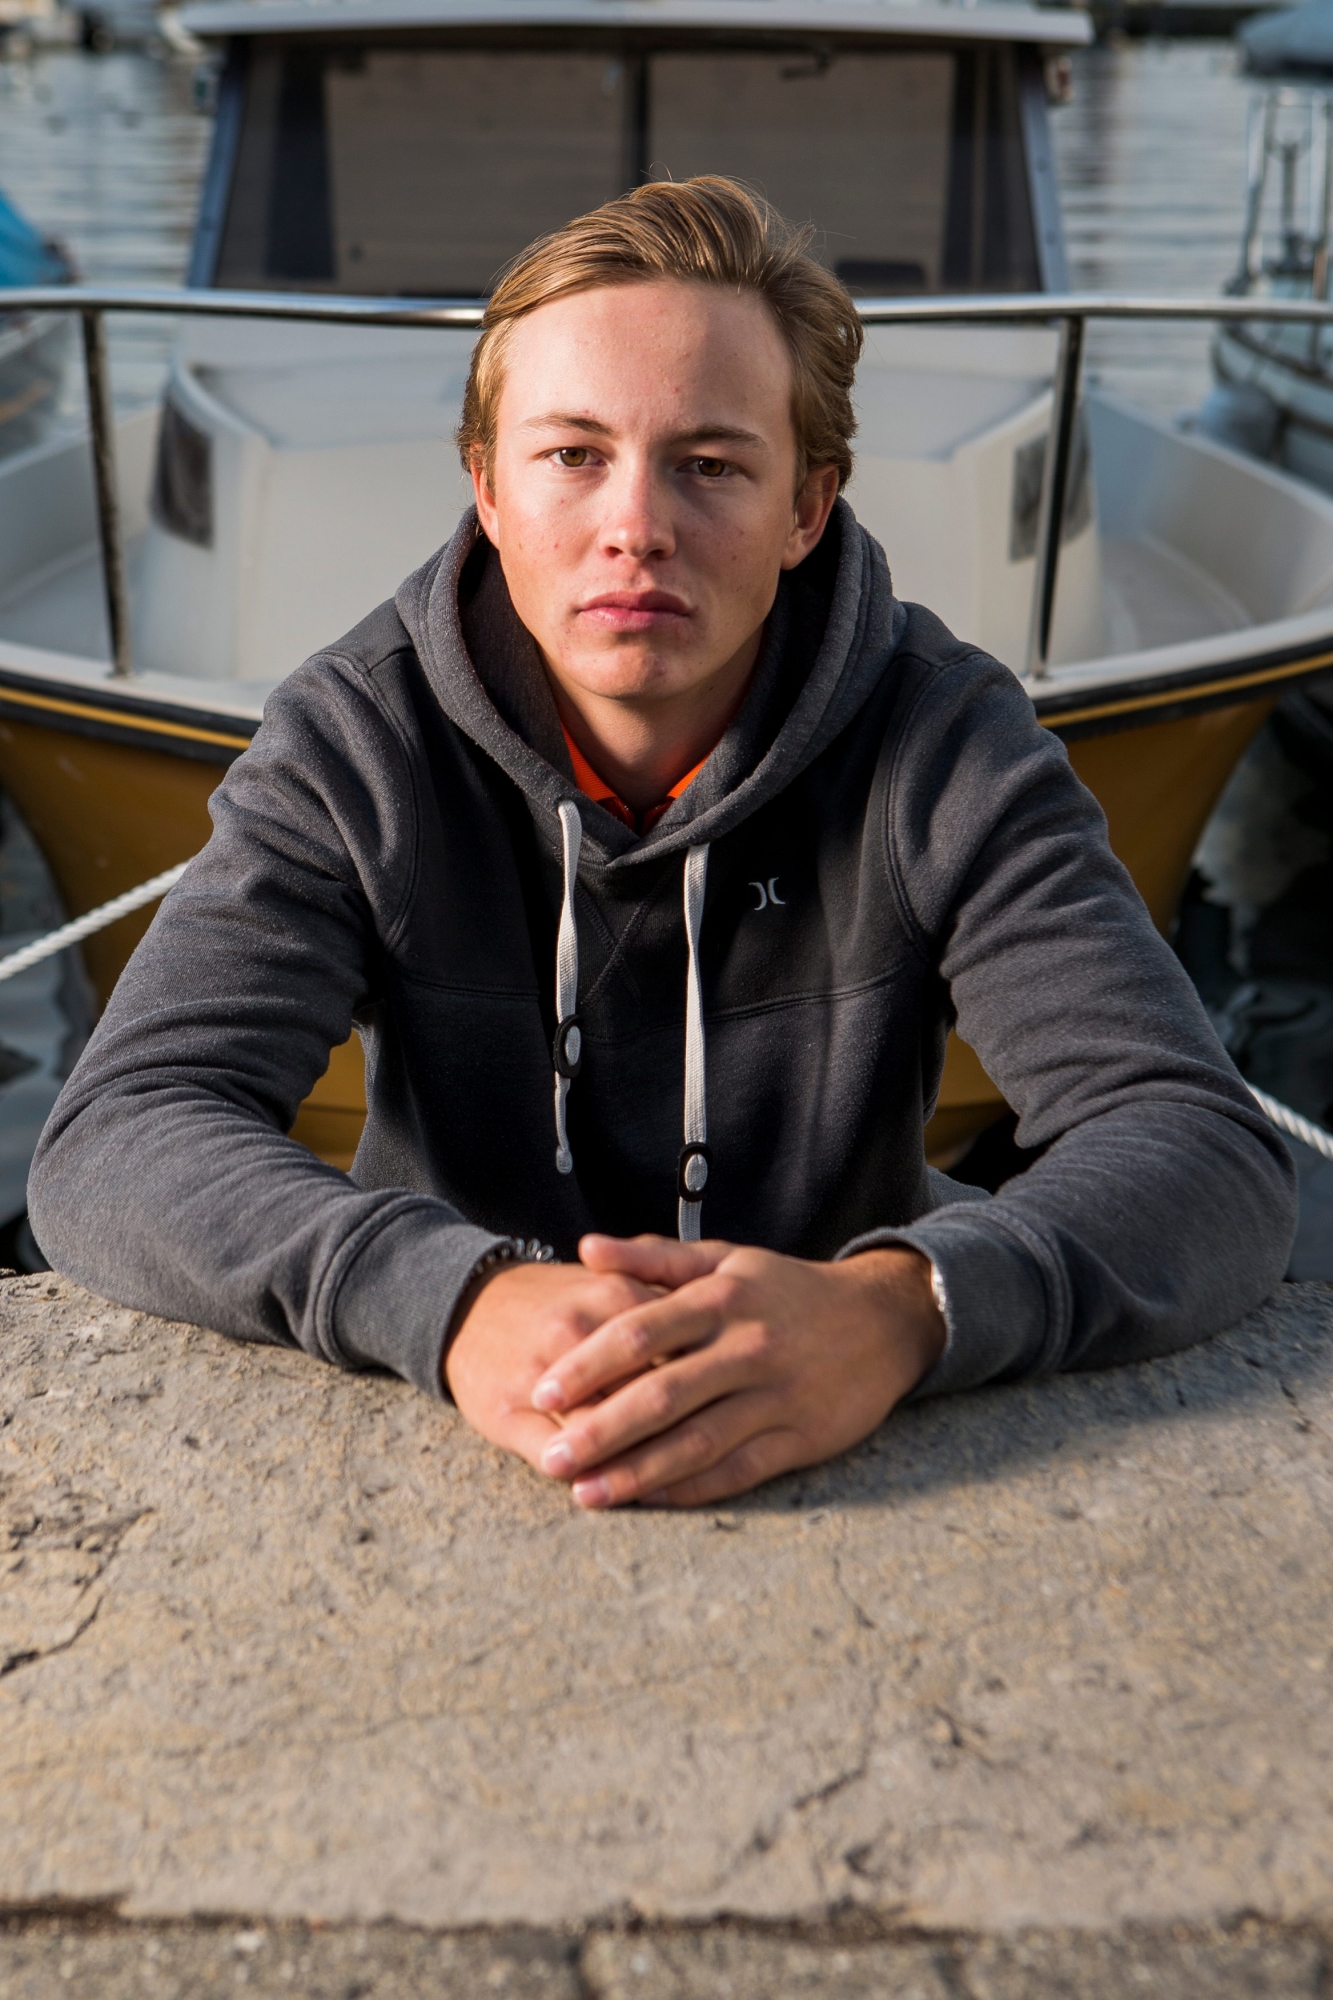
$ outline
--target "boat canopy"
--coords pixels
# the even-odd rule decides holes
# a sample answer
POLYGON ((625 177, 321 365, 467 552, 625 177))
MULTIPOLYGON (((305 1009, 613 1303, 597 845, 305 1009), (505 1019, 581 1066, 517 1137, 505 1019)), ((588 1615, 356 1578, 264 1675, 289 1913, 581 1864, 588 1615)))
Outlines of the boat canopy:
POLYGON ((62 255, 0 193, 0 287, 43 285, 62 282, 68 278, 69 272, 62 255))
POLYGON ((1008 41, 1061 50, 1090 43, 1093 33, 1088 13, 1071 7, 1035 7, 1002 0, 962 7, 931 0, 199 0, 181 11, 181 26, 202 39, 273 34, 314 34, 442 28, 505 27, 524 33, 536 28, 600 26, 732 30, 739 28, 764 33, 852 33, 965 42, 1008 41))
POLYGON ((1238 32, 1246 69, 1256 75, 1333 78, 1333 0, 1306 0, 1306 4, 1258 16, 1245 23, 1238 32))
MULTIPOLYGON (((815 225, 814 251, 859 295, 1044 289, 1052 281, 1051 244, 1059 254, 1052 175, 1046 215, 1034 193, 1033 149, 1046 145, 1040 49, 1020 39, 967 32, 973 22, 992 16, 1028 30, 1060 18, 1004 4, 963 10, 797 0, 665 0, 651 9, 614 0, 539 9, 472 0, 409 32, 383 25, 346 31, 352 10, 336 0, 311 0, 301 31, 232 36, 191 282, 242 290, 297 289, 386 296, 485 297, 502 267, 530 241, 643 181, 721 172, 759 188, 787 217, 815 225)), ((233 9, 210 2, 192 23, 286 18, 287 0, 248 0, 233 9)), ((375 21, 399 21, 388 0, 375 21)))

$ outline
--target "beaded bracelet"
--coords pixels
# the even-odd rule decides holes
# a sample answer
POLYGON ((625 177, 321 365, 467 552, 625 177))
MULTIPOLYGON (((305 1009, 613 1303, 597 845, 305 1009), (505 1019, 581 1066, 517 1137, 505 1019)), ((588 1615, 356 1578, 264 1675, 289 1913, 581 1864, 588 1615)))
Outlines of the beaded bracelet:
MULTIPOLYGON (((506 1239, 490 1248, 476 1263, 457 1296, 459 1302, 473 1293, 479 1281, 487 1278, 500 1268, 520 1264, 552 1264, 557 1261, 554 1248, 535 1238, 525 1239, 506 1239)), ((450 1395, 445 1369, 446 1360, 459 1329, 457 1303, 441 1348, 439 1364, 441 1385, 447 1399, 450 1395)))

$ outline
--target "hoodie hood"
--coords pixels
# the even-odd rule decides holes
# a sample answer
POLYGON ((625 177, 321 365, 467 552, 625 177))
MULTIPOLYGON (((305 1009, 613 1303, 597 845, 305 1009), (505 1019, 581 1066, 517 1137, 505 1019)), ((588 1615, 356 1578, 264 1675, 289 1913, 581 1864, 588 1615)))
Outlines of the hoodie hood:
MULTIPOLYGON (((756 672, 740 710, 692 785, 642 839, 590 800, 579 799, 585 841, 603 865, 616 868, 712 842, 738 825, 793 781, 851 722, 889 667, 907 622, 906 608, 895 598, 885 554, 840 498, 816 551, 781 580, 756 672)), ((394 602, 442 710, 557 824, 560 805, 577 790, 536 645, 513 611, 496 556, 470 508, 450 541, 400 586, 394 602)))
POLYGON ((884 553, 839 500, 819 545, 797 569, 781 577, 754 675, 738 713, 695 780, 642 839, 594 802, 579 796, 537 646, 513 610, 497 557, 470 511, 447 547, 401 586, 395 602, 433 691, 450 720, 495 761, 560 831, 562 907, 555 966, 556 1031, 552 1046, 556 1167, 562 1176, 574 1173, 568 1097, 581 1068, 580 950, 576 887, 585 842, 595 847, 595 861, 611 872, 684 852, 682 915, 688 954, 683 1090, 683 1143, 677 1160, 678 1230, 683 1241, 700 1238, 702 1202, 710 1174, 700 941, 710 846, 790 784, 851 721, 883 677, 906 624, 906 611, 895 601, 884 553))

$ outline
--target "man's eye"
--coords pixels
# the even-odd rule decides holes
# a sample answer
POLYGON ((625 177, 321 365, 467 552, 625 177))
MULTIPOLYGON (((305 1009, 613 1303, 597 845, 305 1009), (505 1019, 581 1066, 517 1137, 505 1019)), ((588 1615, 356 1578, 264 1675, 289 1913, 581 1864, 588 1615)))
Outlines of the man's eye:
POLYGON ((724 475, 727 469, 726 461, 711 457, 700 457, 690 461, 691 468, 702 477, 709 479, 719 478, 724 475))
POLYGON ((569 469, 579 469, 588 463, 590 454, 587 447, 565 447, 558 450, 554 455, 557 463, 569 469))

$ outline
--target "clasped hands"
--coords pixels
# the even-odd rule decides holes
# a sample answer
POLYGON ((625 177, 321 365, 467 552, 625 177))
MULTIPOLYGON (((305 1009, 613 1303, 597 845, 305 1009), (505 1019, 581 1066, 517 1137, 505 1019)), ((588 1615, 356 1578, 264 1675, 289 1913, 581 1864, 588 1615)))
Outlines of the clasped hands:
POLYGON ((482 1435, 571 1487, 577 1504, 596 1509, 632 1501, 675 1507, 713 1503, 738 1495, 783 1472, 824 1461, 864 1439, 926 1374, 943 1351, 946 1336, 925 1257, 906 1249, 871 1250, 836 1263, 814 1262, 720 1241, 687 1244, 656 1236, 623 1239, 592 1234, 581 1241, 579 1264, 506 1266, 485 1277, 461 1303, 444 1365, 446 1383, 464 1417, 482 1435))

